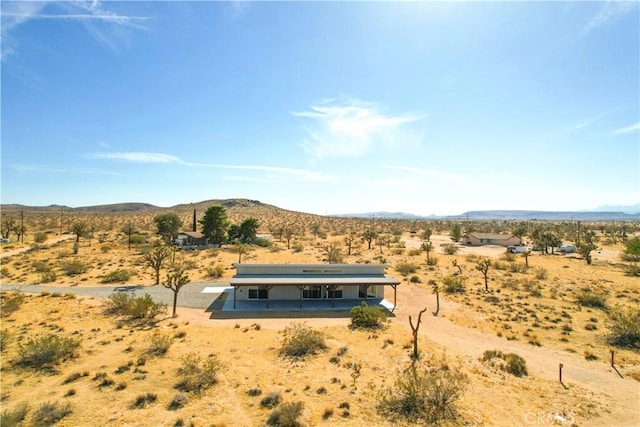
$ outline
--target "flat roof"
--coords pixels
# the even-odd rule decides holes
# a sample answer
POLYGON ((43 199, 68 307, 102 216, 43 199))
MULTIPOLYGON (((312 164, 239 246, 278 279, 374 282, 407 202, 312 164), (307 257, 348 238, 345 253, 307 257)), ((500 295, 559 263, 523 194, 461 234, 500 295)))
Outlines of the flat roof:
POLYGON ((270 275, 266 276, 258 275, 242 275, 242 277, 233 277, 230 281, 231 285, 239 286, 262 285, 292 286, 299 285, 366 285, 397 285, 401 282, 394 278, 387 276, 347 275, 270 275))

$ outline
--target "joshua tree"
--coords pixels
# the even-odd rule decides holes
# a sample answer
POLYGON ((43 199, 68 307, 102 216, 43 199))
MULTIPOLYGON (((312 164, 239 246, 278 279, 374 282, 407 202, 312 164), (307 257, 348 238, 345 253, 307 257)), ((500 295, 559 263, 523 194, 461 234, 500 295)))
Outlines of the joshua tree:
POLYGON ((452 261, 452 265, 457 268, 458 268, 459 272, 459 274, 462 274, 462 268, 458 263, 456 259, 455 259, 453 260, 452 261))
POLYGON ((149 250, 143 253, 143 259, 145 264, 153 269, 155 273, 155 285, 158 285, 160 282, 160 271, 164 262, 172 253, 171 249, 159 241, 149 250))
POLYGON ((73 248, 74 254, 77 254, 79 249, 79 245, 80 239, 81 237, 85 237, 87 234, 87 225, 81 222, 77 222, 75 223, 74 223, 71 229, 72 233, 76 236, 76 240, 73 248))
POLYGON ((578 252, 582 255, 588 265, 592 264, 592 259, 591 252, 597 249, 597 246, 594 241, 595 233, 590 230, 584 232, 581 240, 576 244, 578 252))
POLYGON ((428 284, 431 285, 434 292, 436 296, 436 304, 437 304, 435 313, 433 311, 434 316, 437 316, 439 312, 439 289, 438 285, 436 281, 432 279, 428 281, 428 284))
POLYGON ((371 229, 366 229, 361 237, 367 242, 369 251, 371 249, 371 245, 374 239, 378 236, 377 232, 371 229))
POLYGON ((414 327, 411 316, 409 316, 409 321, 413 334, 413 359, 417 361, 419 357, 418 344, 418 332, 421 322, 421 317, 423 313, 427 310, 426 306, 422 311, 420 311, 416 325, 414 327))
POLYGON ((296 233, 295 229, 291 226, 286 225, 283 229, 282 235, 287 242, 287 249, 290 249, 291 247, 290 243, 296 233))
POLYGON ((356 236, 355 233, 351 232, 344 237, 344 242, 347 248, 347 255, 349 256, 351 255, 351 251, 353 247, 356 240, 356 236))
POLYGON ((427 241, 428 242, 430 242, 430 237, 432 236, 433 232, 434 231, 430 228, 426 228, 423 232, 421 238, 427 241))
POLYGON ((526 249, 522 254, 525 259, 525 264, 527 268, 529 268, 528 259, 531 253, 531 251, 530 249, 526 249))
POLYGON ((342 262, 342 254, 340 249, 340 245, 336 242, 331 242, 324 247, 325 252, 327 255, 327 262, 333 264, 342 262))
POLYGON ((452 241, 457 242, 461 239, 462 232, 460 224, 456 223, 452 225, 450 232, 450 236, 452 241))
POLYGON ((238 243, 230 247, 231 252, 237 253, 238 255, 238 262, 240 265, 241 261, 242 255, 249 253, 251 251, 251 247, 248 245, 244 243, 238 243))
POLYGON ((176 318, 176 310, 178 293, 180 292, 181 288, 190 282, 188 275, 181 266, 174 265, 167 275, 167 279, 162 285, 167 288, 173 291, 174 296, 173 299, 173 304, 172 317, 176 318))
POLYGON ((485 286, 485 290, 488 291, 488 272, 491 264, 491 260, 489 258, 485 258, 483 259, 478 261, 475 267, 478 270, 483 273, 485 286))
POLYGON ((433 243, 427 240, 427 242, 422 243, 421 248, 423 250, 426 252, 427 264, 431 263, 430 262, 430 251, 434 250, 433 249, 433 243))

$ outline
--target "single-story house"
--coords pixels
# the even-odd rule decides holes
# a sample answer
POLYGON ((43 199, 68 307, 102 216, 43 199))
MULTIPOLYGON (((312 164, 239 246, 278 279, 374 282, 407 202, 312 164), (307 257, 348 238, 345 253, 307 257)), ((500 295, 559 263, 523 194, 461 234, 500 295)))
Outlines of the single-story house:
POLYGON ((507 235, 491 233, 468 232, 463 235, 461 239, 461 244, 472 246, 493 245, 506 246, 517 246, 522 245, 522 239, 512 235, 507 235))
POLYGON ((330 300, 335 308, 335 300, 384 299, 384 286, 391 286, 394 290, 394 309, 396 305, 396 288, 401 282, 385 274, 386 265, 382 264, 234 264, 237 273, 230 279, 230 284, 233 288, 234 310, 236 306, 236 300, 265 300, 268 309, 270 300, 298 300, 301 309, 305 300, 330 300))
POLYGON ((202 233, 197 231, 195 232, 182 232, 177 235, 175 239, 175 243, 180 246, 198 246, 206 244, 206 240, 202 233))

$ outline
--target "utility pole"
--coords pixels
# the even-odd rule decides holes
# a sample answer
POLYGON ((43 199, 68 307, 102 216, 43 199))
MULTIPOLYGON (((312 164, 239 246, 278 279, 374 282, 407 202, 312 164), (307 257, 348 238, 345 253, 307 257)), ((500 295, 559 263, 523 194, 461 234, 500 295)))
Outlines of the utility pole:
POLYGON ((22 210, 20 211, 21 219, 21 230, 20 228, 21 234, 20 233, 21 238, 21 243, 24 243, 24 211, 22 210))
POLYGON ((63 232, 63 208, 61 205, 60 210, 60 236, 62 236, 63 232))

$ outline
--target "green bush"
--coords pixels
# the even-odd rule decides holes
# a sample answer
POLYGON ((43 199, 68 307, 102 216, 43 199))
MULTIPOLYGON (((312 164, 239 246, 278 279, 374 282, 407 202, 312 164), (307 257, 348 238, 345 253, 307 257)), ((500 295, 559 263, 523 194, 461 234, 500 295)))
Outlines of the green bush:
POLYGON ((88 265, 78 260, 65 261, 67 262, 62 263, 61 268, 68 276, 73 276, 85 273, 88 271, 89 267, 88 265))
POLYGON ((457 405, 462 396, 466 380, 466 376, 458 370, 451 369, 444 364, 437 368, 424 368, 413 366, 399 374, 396 378, 394 388, 389 388, 382 391, 379 407, 379 411, 385 415, 400 416, 412 423, 431 425, 437 425, 446 420, 455 420, 458 416, 457 405))
POLYGON ((57 273, 53 270, 48 270, 50 271, 42 272, 40 278, 41 278, 40 282, 43 283, 50 283, 54 282, 57 278, 57 273))
POLYGON ((102 278, 101 283, 124 283, 128 281, 132 276, 131 272, 125 269, 118 269, 107 274, 102 278))
POLYGON ((29 339, 19 344, 18 356, 15 362, 16 365, 27 368, 34 369, 50 369, 59 362, 72 356, 80 346, 80 342, 73 339, 52 334, 48 334, 29 339))
POLYGON ((148 353, 155 356, 162 356, 166 354, 173 343, 173 337, 170 335, 159 333, 154 333, 150 339, 151 343, 149 348, 148 353))
POLYGON ((149 293, 137 298, 134 294, 123 292, 116 292, 111 295, 107 304, 107 313, 119 315, 135 319, 152 319, 156 316, 166 312, 166 304, 153 301, 149 293))
POLYGON ((444 292, 449 294, 454 293, 464 293, 466 289, 465 286, 465 277, 458 275, 449 275, 443 278, 443 288, 444 292))
POLYGON ((283 342, 280 350, 280 354, 289 357, 298 358, 302 358, 308 355, 314 355, 327 348, 323 332, 314 330, 304 323, 294 323, 283 330, 283 342))
POLYGON ((605 292, 599 292, 595 291, 588 287, 582 289, 576 296, 576 300, 579 305, 603 309, 606 308, 606 304, 607 296, 605 292))
POLYGON ((0 426, 5 427, 15 427, 19 425, 25 419, 27 414, 29 410, 28 404, 23 402, 17 405, 14 409, 10 411, 5 409, 0 415, 0 426))
POLYGON ((195 353, 189 353, 182 358, 182 365, 178 368, 177 373, 181 378, 175 386, 175 388, 183 392, 191 392, 198 394, 217 383, 217 373, 221 367, 219 360, 214 357, 210 357, 202 362, 200 356, 195 353))
POLYGON ((430 257, 427 261, 427 265, 430 266, 436 266, 438 263, 438 258, 434 256, 430 256, 430 257))
POLYGON ((382 308, 375 306, 370 306, 363 300, 360 306, 354 306, 351 310, 351 328, 372 329, 378 329, 383 327, 386 319, 386 314, 382 308))
POLYGON ((417 264, 413 263, 403 262, 401 262, 396 265, 396 271, 400 273, 401 275, 406 276, 409 274, 415 273, 418 269, 419 268, 417 264))
POLYGON ((48 427, 57 423, 72 412, 71 405, 67 403, 63 404, 59 404, 58 402, 46 402, 41 404, 32 416, 32 425, 35 427, 48 427))
POLYGON ((501 359, 504 362, 499 365, 499 368, 515 376, 519 377, 528 375, 528 373, 525 360, 520 356, 514 353, 510 353, 506 354, 497 350, 488 350, 484 352, 483 359, 485 361, 490 361, 495 358, 501 359))
POLYGON ((608 324, 610 331, 608 339, 611 344, 618 346, 636 348, 640 347, 640 310, 637 306, 628 308, 625 310, 620 307, 616 307, 610 311, 608 324))
POLYGON ((0 314, 2 317, 6 317, 18 310, 27 297, 21 292, 17 292, 5 293, 3 292, 0 296, 0 314))
POLYGON ((271 426, 286 427, 298 427, 303 425, 297 420, 302 414, 304 406, 303 402, 299 401, 291 403, 291 402, 284 403, 274 410, 272 412, 268 418, 267 425, 271 426))

